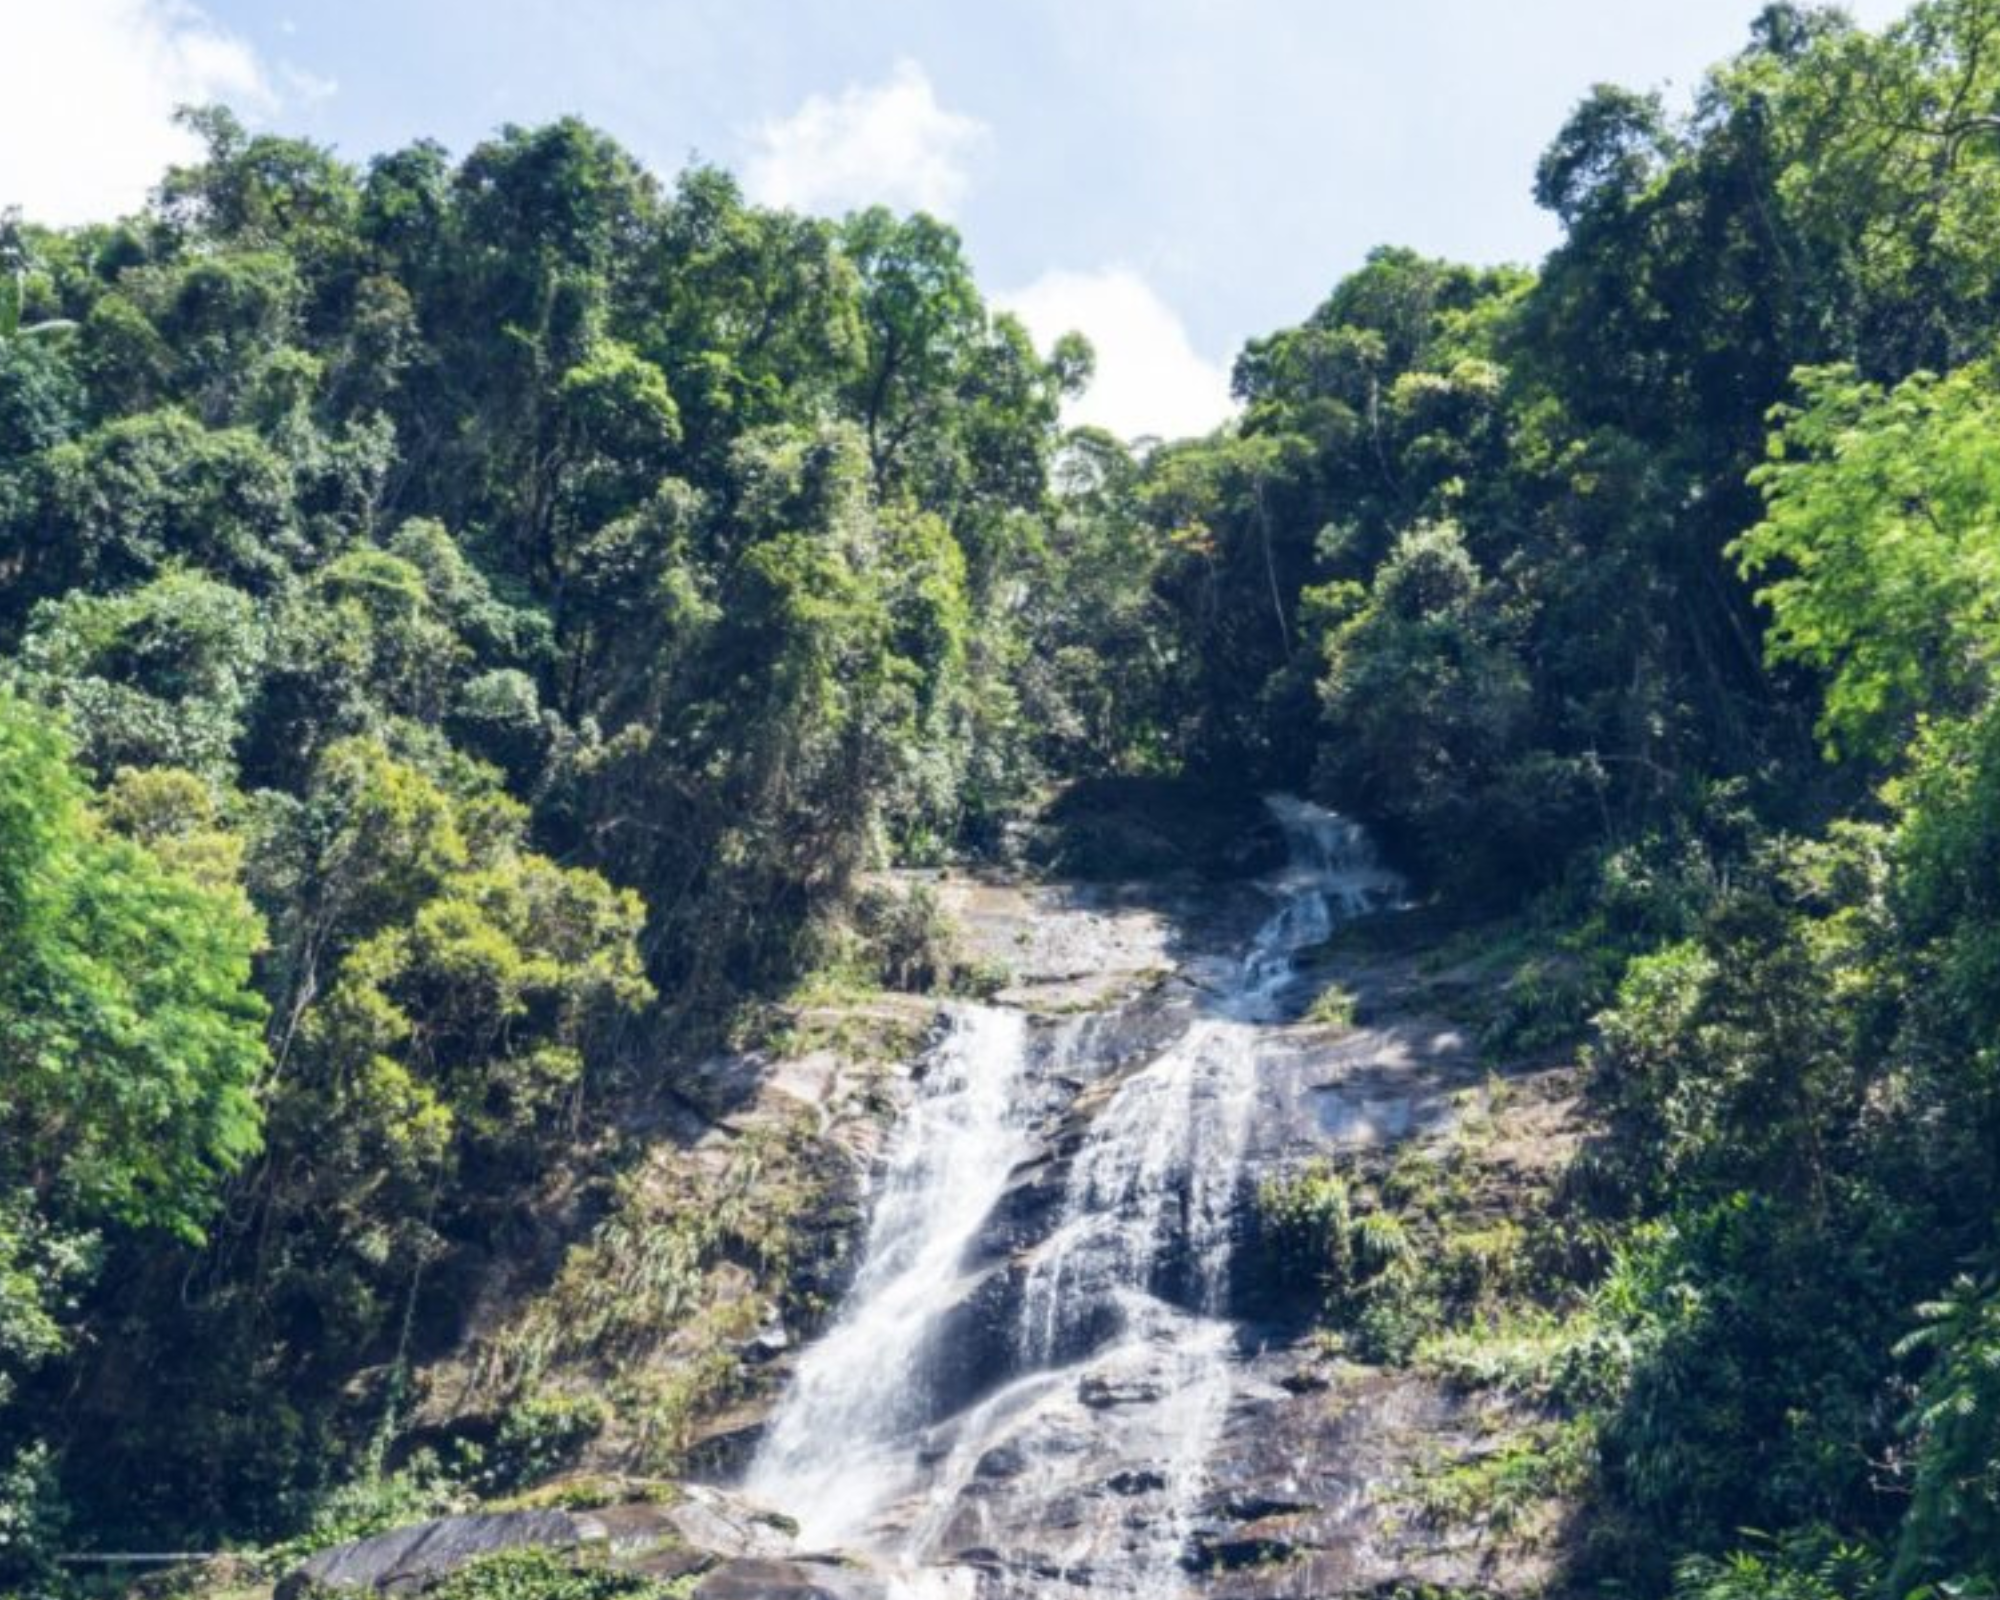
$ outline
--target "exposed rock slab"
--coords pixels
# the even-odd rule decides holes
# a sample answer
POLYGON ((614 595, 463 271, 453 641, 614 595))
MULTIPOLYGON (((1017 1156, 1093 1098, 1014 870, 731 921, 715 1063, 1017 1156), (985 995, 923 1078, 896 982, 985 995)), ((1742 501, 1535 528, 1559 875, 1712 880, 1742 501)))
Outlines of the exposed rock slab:
POLYGON ((693 1591, 697 1600, 884 1600, 889 1591, 884 1580, 874 1573, 828 1558, 803 1558, 795 1560, 745 1559, 726 1562, 704 1577, 693 1591))
POLYGON ((471 1514, 438 1518, 318 1552, 288 1574, 276 1586, 276 1600, 295 1600, 319 1590, 369 1591, 386 1595, 416 1593, 473 1561, 499 1552, 531 1547, 570 1550, 603 1534, 579 1515, 557 1510, 471 1514))
MULTIPOLYGON (((507 1551, 533 1548, 563 1553, 592 1548, 623 1568, 667 1579, 739 1568, 756 1572, 794 1554, 790 1523, 726 1490, 690 1484, 663 1502, 637 1501, 590 1511, 540 1509, 469 1514, 438 1518, 320 1551, 285 1576, 276 1587, 276 1600, 292 1600, 327 1591, 394 1596, 421 1593, 470 1563, 507 1551)), ((851 1600, 848 1590, 833 1590, 836 1600, 851 1600)))
POLYGON ((1213 1490, 1193 1552, 1205 1575, 1200 1592, 1213 1600, 1310 1600, 1377 1593, 1402 1584, 1510 1595, 1539 1592, 1552 1575, 1549 1552, 1484 1538, 1478 1528, 1436 1525, 1413 1513, 1401 1493, 1414 1460, 1474 1449, 1491 1419, 1435 1383, 1413 1373, 1347 1366, 1316 1374, 1326 1386, 1298 1383, 1300 1352, 1282 1349, 1259 1359, 1247 1368, 1212 1465, 1213 1490))
POLYGON ((1109 1004, 1170 969, 1170 926, 1165 918, 1147 909, 1118 907, 1105 895, 1043 886, 953 880, 941 886, 940 898, 974 955, 1009 974, 1011 982, 998 998, 1031 1009, 1085 1009, 1109 1004))
POLYGON ((665 1521, 687 1546, 714 1552, 729 1559, 767 1559, 790 1555, 794 1545, 792 1524, 735 1494, 709 1486, 688 1485, 684 1497, 664 1510, 665 1521))

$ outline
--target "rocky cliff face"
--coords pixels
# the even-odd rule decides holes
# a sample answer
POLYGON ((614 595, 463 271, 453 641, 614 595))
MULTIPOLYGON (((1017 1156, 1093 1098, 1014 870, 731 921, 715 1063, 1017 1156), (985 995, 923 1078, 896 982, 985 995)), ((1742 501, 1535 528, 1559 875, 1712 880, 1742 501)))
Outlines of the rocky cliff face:
POLYGON ((1495 1134, 1484 1073, 1460 1026, 1425 1009, 1411 960, 1326 962, 1324 944, 1346 919, 1388 913, 1397 889, 1339 820, 1299 807, 1281 815, 1292 844, 1289 868, 1229 884, 1182 880, 1098 887, 946 884, 944 898, 972 944, 1013 973, 983 1016, 1014 1019, 1004 1048, 943 1049, 926 1062, 934 1080, 904 1121, 867 1248, 891 1260, 920 1246, 879 1226, 887 1210, 954 1203, 986 1181, 982 1221, 911 1283, 861 1281, 828 1342, 807 1353, 747 1487, 804 1519, 806 1540, 856 1551, 907 1592, 1002 1595, 1361 1594, 1401 1582, 1525 1591, 1546 1582, 1559 1508, 1510 1506, 1504 1535, 1477 1504, 1455 1519, 1423 1480, 1466 1471, 1534 1419, 1455 1393, 1406 1363, 1343 1360, 1318 1319, 1325 1303, 1312 1269, 1265 1246, 1259 1202, 1307 1174, 1460 1163, 1471 1124, 1495 1134), (908 1145, 978 1074, 1007 1075, 1007 1111, 987 1131, 998 1170, 959 1150, 950 1173, 911 1174, 908 1145), (1338 985, 1340 1015, 1313 1005, 1338 985))
MULTIPOLYGON (((697 1078, 706 1101, 660 1129, 643 1169, 661 1212, 738 1195, 780 1235, 760 1260, 750 1225, 696 1262, 698 1309, 618 1347, 548 1364, 544 1384, 613 1395, 585 1466, 662 1467, 707 1478, 710 1503, 764 1530, 757 1548, 696 1548, 683 1588, 698 1594, 1334 1596, 1385 1593, 1399 1586, 1524 1595, 1547 1586, 1560 1555, 1568 1510, 1560 1474, 1513 1470, 1547 1444, 1553 1423, 1527 1400, 1457 1388, 1394 1324, 1439 1279, 1436 1262, 1368 1267, 1365 1250, 1327 1232, 1333 1213, 1486 1271, 1467 1242, 1527 1223, 1578 1127, 1560 1066, 1492 1078, 1455 1015, 1464 990, 1418 941, 1381 935, 1395 888, 1352 836, 1315 817, 1290 817, 1290 868, 1272 833, 1239 846, 1252 876, 1182 874, 1118 884, 962 878, 932 881, 968 949, 1007 980, 984 1005, 885 996, 804 1016, 792 1050, 718 1058, 697 1078), (669 1392, 707 1362, 708 1387, 672 1417, 672 1439, 618 1412, 618 1395, 669 1392), (1339 1199, 1303 1246, 1295 1191, 1339 1199), (1340 937, 1350 918, 1372 914, 1370 938, 1340 937), (745 1153, 762 1152, 759 1182, 743 1185, 745 1153)), ((447 1363, 432 1373, 432 1407, 477 1387, 478 1361, 447 1363)), ((489 1354, 534 1319, 534 1300, 494 1316, 484 1338, 489 1354)))

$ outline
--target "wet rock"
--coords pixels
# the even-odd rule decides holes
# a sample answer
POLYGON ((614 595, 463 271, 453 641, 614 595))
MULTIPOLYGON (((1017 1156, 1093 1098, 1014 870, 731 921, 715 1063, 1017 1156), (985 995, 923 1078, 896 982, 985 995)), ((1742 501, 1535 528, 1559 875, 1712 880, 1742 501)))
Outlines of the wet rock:
POLYGON ((990 1216, 986 1220, 968 1252, 973 1261, 983 1263, 1002 1261, 1044 1239, 1059 1219, 1067 1168, 1046 1154, 1016 1169, 990 1216))
POLYGON ((975 1467, 974 1478, 981 1480, 1007 1479, 1019 1476, 1028 1466, 1028 1459, 1021 1449, 1012 1445, 1004 1445, 983 1453, 975 1467))
POLYGON ((792 1347, 793 1341, 782 1326, 772 1325, 761 1329, 738 1348, 746 1360, 756 1364, 766 1363, 785 1355, 792 1347))
POLYGON ((315 1590, 369 1591, 387 1595, 415 1593, 470 1562, 502 1551, 532 1547, 566 1550, 604 1537, 602 1526, 566 1511, 542 1510, 468 1515, 439 1518, 323 1550, 283 1577, 276 1587, 276 1600, 299 1600, 315 1590))
POLYGON ((696 1600, 885 1600, 888 1591, 884 1582, 873 1574, 830 1561, 751 1559, 727 1561, 704 1577, 693 1591, 696 1600))
POLYGON ((1397 1494, 1414 1463, 1473 1449, 1494 1418, 1416 1374, 1357 1367, 1338 1369, 1325 1390, 1291 1394, 1276 1381, 1298 1365, 1298 1352, 1277 1351, 1251 1363, 1209 1469, 1215 1491, 1204 1506, 1198 1554, 1211 1569, 1199 1588, 1209 1600, 1312 1600, 1391 1591, 1398 1585, 1507 1596, 1542 1592, 1553 1575, 1553 1549, 1504 1547, 1472 1530, 1439 1526, 1414 1515, 1397 1494))
POLYGON ((1293 1559, 1297 1552, 1292 1544, 1280 1538, 1252 1536, 1220 1539, 1206 1538, 1197 1540, 1190 1559, 1191 1568, 1196 1571, 1232 1573, 1268 1567, 1293 1559))
POLYGON ((705 1573, 716 1567, 721 1559, 713 1553, 680 1546, 668 1546, 641 1554, 619 1564, 621 1570, 669 1584, 705 1573))
POLYGON ((667 1519, 678 1538, 687 1545, 732 1558, 774 1558, 791 1553, 797 1528, 788 1518, 751 1503, 727 1490, 689 1485, 682 1500, 666 1510, 667 1519))
POLYGON ((1293 1516, 1315 1510, 1315 1506, 1294 1496, 1273 1495, 1268 1493, 1236 1490, 1228 1492, 1218 1508, 1223 1515, 1237 1522, 1248 1523, 1276 1517, 1293 1516))
POLYGON ((689 1475, 709 1483, 735 1482, 742 1478, 765 1434, 768 1418, 768 1401, 754 1397, 708 1420, 692 1435, 681 1459, 689 1475))
POLYGON ((1161 1385, 1140 1377, 1121 1377, 1093 1374, 1085 1377, 1079 1385, 1077 1393, 1080 1403, 1094 1410, 1101 1410, 1122 1406, 1151 1403, 1160 1399, 1165 1391, 1161 1385))

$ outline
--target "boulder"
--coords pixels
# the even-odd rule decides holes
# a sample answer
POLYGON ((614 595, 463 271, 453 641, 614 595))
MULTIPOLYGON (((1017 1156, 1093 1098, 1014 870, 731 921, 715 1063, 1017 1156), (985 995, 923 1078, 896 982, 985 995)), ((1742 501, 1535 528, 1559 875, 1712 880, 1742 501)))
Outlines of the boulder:
POLYGON ((585 1518, 557 1509, 450 1516, 434 1519, 320 1551, 284 1576, 276 1586, 276 1600, 299 1600, 317 1590, 367 1591, 387 1595, 416 1593, 466 1564, 497 1552, 528 1547, 570 1549, 603 1536, 602 1529, 585 1518))
POLYGON ((688 1546, 717 1553, 724 1558, 757 1560, 779 1558, 793 1549, 795 1526, 789 1519, 750 1503, 725 1489, 691 1484, 683 1487, 683 1498, 668 1510, 667 1519, 674 1533, 688 1546))
POLYGON ((781 1565, 794 1546, 791 1522, 722 1489, 685 1484, 663 1501, 635 1501, 591 1511, 533 1510, 462 1515, 434 1519, 321 1551, 286 1575, 277 1586, 275 1600, 299 1600, 324 1590, 388 1596, 419 1594, 460 1568, 497 1552, 533 1547, 564 1553, 587 1545, 605 1553, 615 1566, 664 1578, 680 1578, 724 1568, 781 1565))

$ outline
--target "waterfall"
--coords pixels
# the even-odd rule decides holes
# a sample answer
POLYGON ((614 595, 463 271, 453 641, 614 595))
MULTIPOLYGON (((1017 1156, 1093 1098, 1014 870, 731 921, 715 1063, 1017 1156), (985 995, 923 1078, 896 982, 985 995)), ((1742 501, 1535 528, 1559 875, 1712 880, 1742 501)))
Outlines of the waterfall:
POLYGON ((813 1347, 774 1417, 745 1486, 756 1498, 792 1512, 807 1543, 829 1547, 862 1534, 870 1514, 910 1487, 915 1465, 902 1447, 923 1413, 924 1363, 942 1315, 955 1302, 959 1263, 1027 1144, 1017 1111, 1025 1062, 1026 1022, 1020 1012, 967 1005, 950 1012, 944 1039, 929 1053, 918 1098, 897 1130, 871 1216, 863 1260, 842 1314, 829 1333, 813 1347))
MULTIPOLYGON (((799 1519, 807 1544, 871 1547, 900 1566, 904 1594, 1090 1594, 1162 1600, 1182 1591, 1209 1459, 1229 1409, 1237 1351, 1229 1304, 1231 1252, 1257 1098, 1261 1034, 1283 1020, 1299 952, 1325 940, 1340 919, 1392 900, 1398 888, 1352 823, 1303 801, 1278 796, 1267 802, 1289 845, 1289 865, 1266 884, 1276 904, 1239 960, 1195 1004, 1172 1042, 1117 1080, 1070 1158, 1052 1228, 1020 1249, 1009 1279, 1014 1308, 1007 1365, 979 1399, 939 1420, 928 1374, 965 1295, 969 1253, 1019 1162, 1034 1152, 1039 1095, 1028 1018, 1005 1007, 960 1007, 928 1061, 918 1098, 897 1129, 872 1214, 863 1265, 835 1327, 806 1353, 752 1468, 747 1490, 799 1519), (924 1566, 957 1550, 1001 1550, 1032 1532, 1037 1554, 1024 1588, 990 1571, 975 1589, 964 1568, 947 1575, 924 1566)), ((1043 1077, 1088 1077, 1100 1018, 1058 1023, 1043 1077)))

